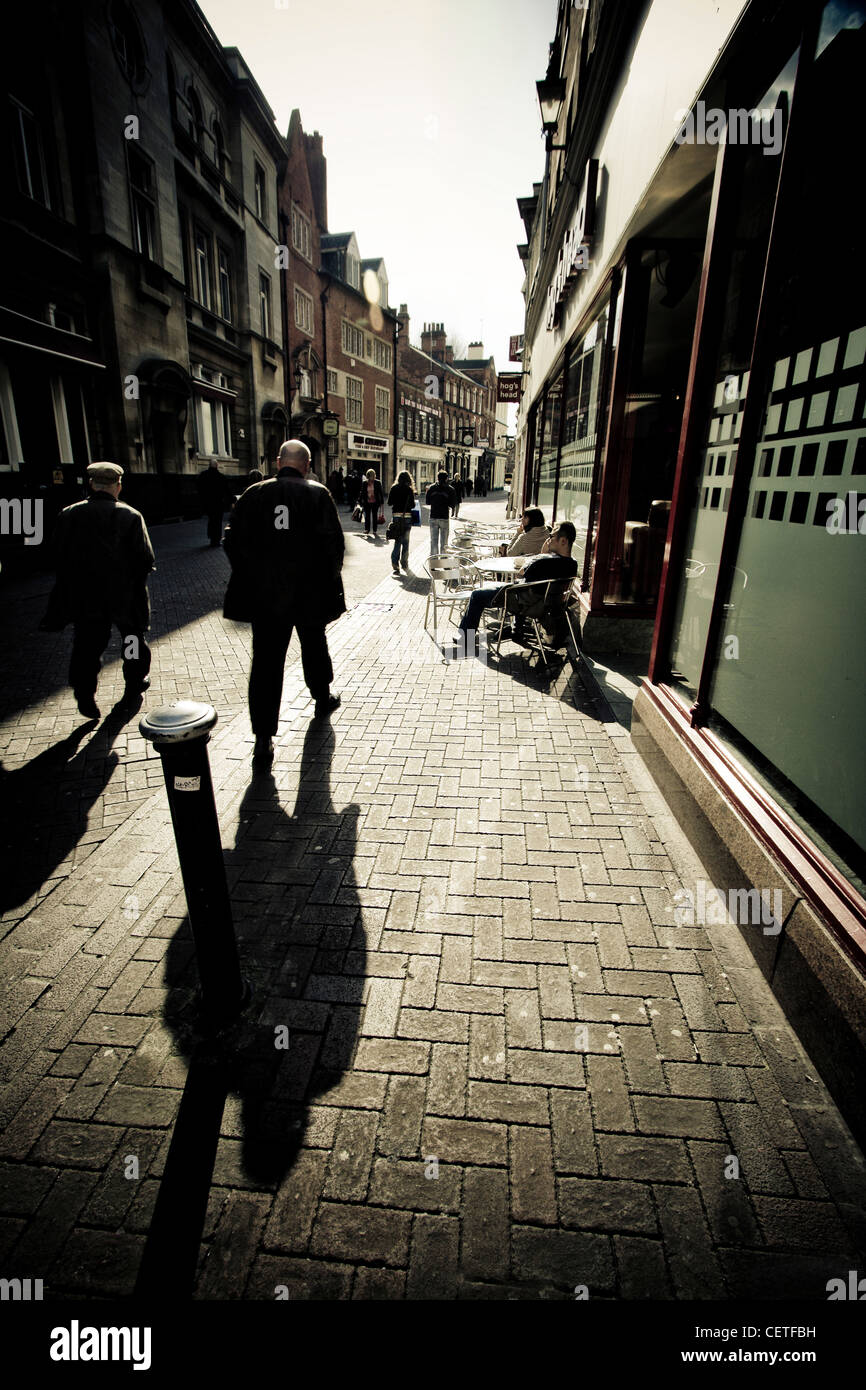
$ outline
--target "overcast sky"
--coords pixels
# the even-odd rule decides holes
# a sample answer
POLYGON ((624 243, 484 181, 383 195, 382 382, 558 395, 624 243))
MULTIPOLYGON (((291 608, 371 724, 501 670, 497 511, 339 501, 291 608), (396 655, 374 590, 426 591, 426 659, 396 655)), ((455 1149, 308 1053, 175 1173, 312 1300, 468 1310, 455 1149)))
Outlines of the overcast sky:
POLYGON ((500 370, 516 369, 508 360, 508 337, 523 330, 522 266, 515 247, 527 238, 515 204, 543 176, 544 152, 534 81, 544 76, 556 18, 555 0, 286 0, 198 0, 222 44, 239 48, 273 109, 280 132, 285 136, 292 108, 298 107, 305 131, 320 131, 327 163, 329 231, 356 231, 361 257, 385 257, 392 306, 409 305, 411 341, 419 346, 423 321, 441 321, 461 346, 480 339, 500 370))

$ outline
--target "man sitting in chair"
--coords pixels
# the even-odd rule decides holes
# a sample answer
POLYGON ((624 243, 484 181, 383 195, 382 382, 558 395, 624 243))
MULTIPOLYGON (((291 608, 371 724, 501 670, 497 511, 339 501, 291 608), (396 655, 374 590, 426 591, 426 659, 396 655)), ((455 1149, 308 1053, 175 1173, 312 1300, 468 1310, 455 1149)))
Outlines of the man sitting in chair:
MULTIPOLYGON (((578 566, 571 554, 577 531, 571 522, 564 521, 557 524, 543 546, 541 555, 527 566, 521 578, 527 584, 544 580, 569 580, 577 574, 578 566)), ((482 612, 489 607, 502 605, 504 589, 500 586, 495 588, 481 588, 474 590, 459 627, 463 633, 476 633, 482 612)))

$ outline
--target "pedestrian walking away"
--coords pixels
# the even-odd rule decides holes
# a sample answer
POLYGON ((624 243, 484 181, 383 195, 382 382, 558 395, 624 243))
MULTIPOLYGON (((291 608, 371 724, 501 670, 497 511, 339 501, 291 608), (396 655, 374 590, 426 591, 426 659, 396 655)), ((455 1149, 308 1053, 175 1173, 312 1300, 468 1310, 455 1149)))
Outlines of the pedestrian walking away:
POLYGON ((125 694, 122 703, 132 703, 150 684, 151 653, 144 634, 151 624, 147 577, 154 567, 154 554, 144 519, 139 511, 119 501, 124 469, 111 462, 94 462, 87 467, 89 497, 64 509, 59 516, 53 542, 57 578, 40 629, 46 631, 59 631, 71 620, 74 636, 68 676, 81 714, 92 720, 101 715, 95 701, 101 659, 110 639, 113 624, 121 634, 125 694))
POLYGON ((217 458, 213 455, 207 469, 201 471, 198 478, 198 486, 203 508, 207 517, 207 536, 211 547, 218 547, 221 543, 223 513, 233 505, 234 495, 228 478, 220 472, 217 458))
POLYGON ((465 479, 465 485, 466 493, 467 497, 471 497, 473 493, 473 488, 472 477, 468 474, 465 479))
POLYGON ((412 524, 412 511, 415 504, 415 484, 411 475, 404 470, 398 476, 388 495, 388 504, 392 509, 392 520, 389 534, 393 536, 394 544, 391 554, 392 572, 399 576, 401 569, 408 574, 408 562, 409 546, 412 524))
POLYGON ((437 476, 437 481, 428 488, 425 499, 426 503, 430 508, 430 521, 431 555, 439 555, 444 553, 449 540, 449 519, 454 500, 454 490, 449 486, 447 473, 440 471, 437 476))
POLYGON ((384 495, 383 488, 373 468, 367 470, 361 489, 360 498, 363 507, 365 534, 371 534, 375 539, 381 509, 384 507, 384 495))
POLYGON ((459 476, 455 474, 451 481, 450 485, 455 496, 455 500, 452 511, 452 517, 457 518, 459 515, 460 504, 464 495, 464 489, 462 481, 459 476))
POLYGON ((345 488, 347 503, 349 510, 353 510, 358 501, 361 485, 361 480, 357 471, 352 467, 347 471, 345 482, 345 488))
POLYGON ((315 717, 324 717, 340 705, 340 696, 329 692, 333 674, 325 627, 346 611, 341 574, 345 542, 334 500, 325 487, 309 479, 310 451, 300 440, 288 440, 280 447, 278 476, 249 488, 240 499, 226 533, 225 547, 232 569, 223 610, 225 618, 252 623, 252 658, 249 681, 250 720, 255 738, 254 761, 261 766, 273 759, 273 738, 277 732, 286 655, 293 631, 298 630, 305 683, 315 701, 315 717))
POLYGON ((333 498, 335 503, 338 507, 344 503, 345 499, 345 481, 343 477, 342 468, 332 470, 328 478, 328 488, 333 498))

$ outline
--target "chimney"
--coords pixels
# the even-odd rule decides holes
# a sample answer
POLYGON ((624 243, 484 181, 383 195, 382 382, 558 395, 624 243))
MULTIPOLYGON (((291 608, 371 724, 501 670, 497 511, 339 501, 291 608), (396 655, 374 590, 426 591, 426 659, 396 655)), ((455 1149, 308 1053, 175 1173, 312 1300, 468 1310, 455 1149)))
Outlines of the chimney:
POLYGON ((479 361, 484 360, 483 342, 474 342, 469 344, 467 354, 469 360, 479 361))
POLYGON ((445 362, 449 365, 453 364, 454 358, 454 353, 453 348, 449 343, 445 348, 445 362))
POLYGON ((446 345, 445 341, 446 337, 443 323, 424 324, 424 331, 422 335, 422 350, 438 362, 445 362, 446 345))
POLYGON ((305 133, 304 137, 307 162, 316 220, 321 233, 326 233, 328 228, 327 213, 327 177, 326 160, 323 154, 322 137, 318 131, 314 131, 312 135, 305 133))
POLYGON ((401 302, 397 316, 398 326, 398 340, 408 346, 410 341, 409 334, 410 319, 407 305, 401 302))

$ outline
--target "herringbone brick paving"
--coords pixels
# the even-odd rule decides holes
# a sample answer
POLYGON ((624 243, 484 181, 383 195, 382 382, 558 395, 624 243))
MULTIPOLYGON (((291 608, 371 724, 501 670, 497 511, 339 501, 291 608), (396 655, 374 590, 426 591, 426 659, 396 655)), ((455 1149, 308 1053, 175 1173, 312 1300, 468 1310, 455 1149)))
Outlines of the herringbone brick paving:
MULTIPOLYGON (((219 618, 224 558, 174 550, 153 589, 156 633, 153 703, 206 691, 222 713, 210 756, 238 937, 255 1004, 218 1053, 228 1089, 204 1217, 195 1288, 197 1298, 298 1298, 571 1298, 580 1284, 595 1298, 826 1297, 825 1281, 857 1266, 864 1249, 864 1161, 734 927, 677 927, 671 894, 702 873, 619 724, 612 720, 590 679, 570 666, 550 678, 517 658, 444 664, 422 630, 425 583, 386 580, 329 631, 342 708, 325 727, 313 723, 297 660, 289 666, 273 774, 251 777, 245 696, 248 632, 219 618)), ((0 1057, 0 1246, 4 1274, 45 1278, 49 1295, 110 1296, 131 1293, 166 1171, 172 1130, 203 1054, 188 1024, 195 965, 159 761, 131 724, 97 729, 55 776, 32 762, 76 727, 55 671, 29 671, 29 705, 19 688, 9 700, 4 754, 38 812, 16 830, 19 848, 38 830, 40 847, 7 904, 0 955, 7 985, 0 1057), (77 804, 64 819, 64 792, 77 804)))

